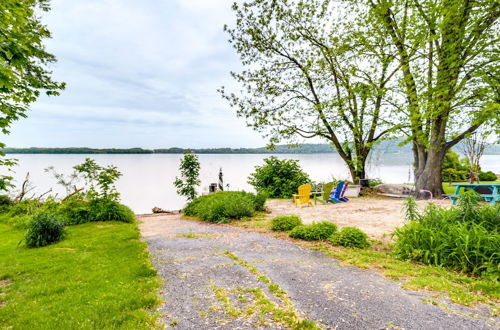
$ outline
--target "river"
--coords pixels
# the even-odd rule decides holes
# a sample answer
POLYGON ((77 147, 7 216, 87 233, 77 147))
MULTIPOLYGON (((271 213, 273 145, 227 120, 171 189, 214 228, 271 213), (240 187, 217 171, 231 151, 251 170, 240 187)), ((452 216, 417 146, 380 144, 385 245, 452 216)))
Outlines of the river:
MULTIPOLYGON (((93 158, 100 165, 116 165, 123 174, 116 185, 121 194, 122 202, 130 207, 137 213, 150 213, 153 206, 157 206, 166 209, 180 209, 185 203, 185 199, 177 195, 172 183, 178 174, 179 161, 182 155, 176 154, 94 154, 90 155, 76 154, 15 154, 8 157, 18 159, 18 166, 14 167, 16 184, 21 184, 28 171, 34 188, 33 192, 40 194, 52 188, 54 192, 60 196, 64 195, 64 188, 57 185, 56 179, 50 174, 43 170, 52 165, 57 172, 68 174, 72 172, 72 167, 83 162, 86 157, 93 158)), ((238 190, 253 191, 252 187, 247 183, 247 178, 256 165, 260 165, 269 154, 203 154, 199 155, 201 165, 201 192, 208 191, 209 184, 217 182, 219 169, 222 168, 224 176, 224 185, 229 184, 229 189, 238 190)), ((337 154, 327 153, 323 154, 280 154, 275 156, 281 159, 285 158, 296 159, 313 180, 318 182, 331 180, 333 178, 341 179, 349 177, 347 168, 337 154)), ((388 183, 399 183, 410 182, 414 179, 411 174, 411 159, 396 155, 383 155, 373 158, 369 162, 367 174, 371 178, 379 178, 388 183)), ((482 159, 482 169, 486 171, 490 170, 496 173, 500 173, 500 155, 485 155, 482 159)))

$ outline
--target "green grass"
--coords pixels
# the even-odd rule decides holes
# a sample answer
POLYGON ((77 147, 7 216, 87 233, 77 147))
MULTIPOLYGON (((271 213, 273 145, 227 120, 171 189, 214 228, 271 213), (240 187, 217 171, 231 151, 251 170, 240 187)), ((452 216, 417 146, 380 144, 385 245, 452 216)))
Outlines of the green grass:
POLYGON ((18 244, 24 235, 24 231, 17 230, 8 225, 0 224, 0 328, 27 329, 107 329, 111 328, 144 329, 155 327, 157 315, 151 312, 160 302, 158 295, 159 281, 155 271, 151 266, 145 244, 139 240, 139 232, 136 224, 108 222, 104 223, 91 223, 68 227, 68 237, 59 243, 42 248, 30 249, 18 244))
MULTIPOLYGON (((449 182, 443 182, 443 190, 445 194, 454 194, 455 192, 456 187, 452 186, 451 186, 449 182)), ((489 184, 493 183, 500 184, 500 180, 496 180, 498 181, 482 181, 479 183, 484 184, 489 184)), ((452 184, 469 184, 469 181, 463 181, 461 182, 452 182, 452 184)), ((463 193, 464 189, 462 187, 460 192, 463 193)))

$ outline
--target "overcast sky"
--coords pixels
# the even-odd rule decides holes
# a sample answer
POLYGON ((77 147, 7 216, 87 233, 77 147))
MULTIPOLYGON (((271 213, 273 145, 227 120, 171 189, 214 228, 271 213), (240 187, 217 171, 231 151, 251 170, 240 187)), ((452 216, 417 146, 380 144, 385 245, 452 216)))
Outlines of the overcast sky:
POLYGON ((216 91, 221 85, 230 86, 232 82, 228 72, 239 68, 238 59, 222 30, 224 23, 232 23, 231 0, 52 0, 52 11, 43 16, 54 37, 46 43, 49 51, 57 56, 59 62, 52 67, 56 80, 67 82, 67 89, 58 97, 43 98, 33 105, 28 119, 23 119, 14 125, 10 136, 5 139, 9 147, 66 147, 77 146, 100 147, 143 147, 147 148, 168 147, 252 147, 261 146, 266 143, 257 133, 246 127, 243 119, 239 119, 216 91))

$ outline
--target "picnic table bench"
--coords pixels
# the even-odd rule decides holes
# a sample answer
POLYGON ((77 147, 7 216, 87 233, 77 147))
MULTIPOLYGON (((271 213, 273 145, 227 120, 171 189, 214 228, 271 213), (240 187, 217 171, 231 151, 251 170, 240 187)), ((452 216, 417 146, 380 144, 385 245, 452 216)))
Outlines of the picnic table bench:
POLYGON ((492 205, 495 205, 496 201, 500 201, 499 190, 500 184, 490 184, 484 183, 486 184, 452 184, 452 186, 456 187, 454 194, 450 195, 446 195, 452 200, 452 205, 456 205, 459 196, 460 188, 466 188, 478 190, 484 190, 480 194, 483 199, 488 202, 492 205), (484 193, 484 191, 489 192, 491 193, 484 193))

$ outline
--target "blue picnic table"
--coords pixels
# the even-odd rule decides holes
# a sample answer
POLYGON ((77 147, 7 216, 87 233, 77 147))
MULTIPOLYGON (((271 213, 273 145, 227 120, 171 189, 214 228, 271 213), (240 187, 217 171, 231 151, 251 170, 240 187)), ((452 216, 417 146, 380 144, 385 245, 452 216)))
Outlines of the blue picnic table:
POLYGON ((454 195, 446 195, 452 200, 452 204, 455 205, 458 199, 460 190, 461 188, 465 188, 474 189, 478 187, 484 187, 492 193, 480 193, 484 200, 488 202, 492 205, 495 205, 496 201, 500 201, 499 191, 500 189, 500 184, 490 184, 487 183, 483 184, 452 184, 452 186, 456 187, 454 195))

